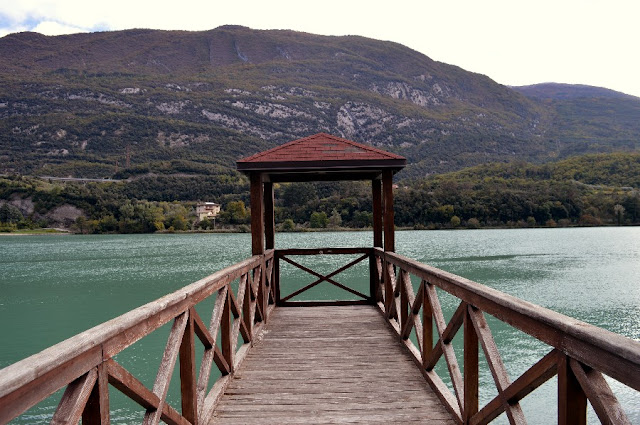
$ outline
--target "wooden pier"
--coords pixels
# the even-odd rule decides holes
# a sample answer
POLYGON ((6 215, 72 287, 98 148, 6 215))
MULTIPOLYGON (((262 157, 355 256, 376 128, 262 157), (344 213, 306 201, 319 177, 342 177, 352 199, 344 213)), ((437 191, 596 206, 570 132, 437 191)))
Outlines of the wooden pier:
POLYGON ((420 373, 409 354, 387 325, 378 310, 372 306, 337 306, 333 307, 297 307, 276 309, 270 318, 263 335, 255 345, 227 388, 213 415, 212 424, 309 424, 338 423, 382 424, 403 423, 454 424, 452 418, 420 373))
POLYGON ((245 423, 405 423, 487 425, 504 412, 511 425, 527 423, 519 402, 556 375, 558 424, 586 425, 588 402, 603 424, 622 425, 631 423, 604 376, 608 376, 640 393, 640 343, 527 302, 463 278, 401 256, 394 251, 392 174, 403 167, 403 158, 322 133, 240 161, 237 167, 248 174, 251 182, 252 256, 164 297, 86 331, 0 371, 0 424, 6 424, 60 389, 64 390, 51 424, 110 424, 112 391, 117 390, 140 406, 144 424, 195 425, 245 423), (372 180, 373 214, 373 247, 353 248, 275 249, 273 182, 323 180, 372 180), (517 377, 510 377, 491 332, 487 315, 545 343, 549 351, 517 377), (171 328, 153 386, 148 387, 119 362, 124 350, 170 322, 171 328), (348 256, 343 267, 323 274, 299 263, 298 256, 348 256), (281 282, 281 268, 285 263, 311 274, 316 280, 294 290, 281 282), (482 406, 478 398, 482 352, 498 394, 482 406), (306 301, 303 295, 321 283, 344 289, 347 299, 306 301), (364 262, 368 271, 368 289, 356 288, 338 278, 342 272, 364 262), (174 406, 166 398, 172 378, 180 381, 180 406, 174 406), (458 301, 454 312, 446 315, 438 299, 444 292, 458 301), (456 334, 462 335, 462 345, 453 344, 456 334))
MULTIPOLYGON (((527 423, 518 402, 552 377, 558 375, 558 424, 585 424, 588 401, 603 424, 631 424, 603 375, 607 375, 640 392, 640 343, 532 304, 482 285, 377 248, 324 248, 315 250, 271 250, 220 271, 167 296, 89 330, 0 371, 0 424, 5 424, 62 387, 66 389, 51 423, 109 424, 110 420, 110 387, 128 396, 145 412, 143 424, 157 424, 160 420, 171 425, 230 423, 377 423, 383 422, 477 424, 489 423, 505 411, 511 424, 527 423), (352 255, 364 251, 370 264, 372 293, 362 300, 326 302, 280 301, 287 296, 279 293, 279 268, 284 256, 307 255, 352 255), (487 324, 486 313, 548 344, 549 352, 517 378, 510 379, 487 324), (168 322, 173 322, 154 385, 149 389, 113 357, 168 322), (480 349, 486 359, 499 395, 481 407, 478 398, 480 349), (459 298, 459 306, 446 321, 437 294, 442 290, 459 298), (169 383, 174 375, 181 383, 181 410, 166 402, 169 383), (214 304, 210 322, 205 324, 195 308, 198 304, 214 304), (462 369, 452 342, 457 332, 463 332, 462 369), (434 366, 445 361, 453 391, 446 386, 434 366), (196 343, 205 349, 200 365, 195 364, 196 343), (221 374, 212 387, 209 383, 212 367, 217 367, 221 374), (416 291, 411 277, 420 281, 416 291)), ((344 286, 333 273, 316 273, 321 281, 344 286)))

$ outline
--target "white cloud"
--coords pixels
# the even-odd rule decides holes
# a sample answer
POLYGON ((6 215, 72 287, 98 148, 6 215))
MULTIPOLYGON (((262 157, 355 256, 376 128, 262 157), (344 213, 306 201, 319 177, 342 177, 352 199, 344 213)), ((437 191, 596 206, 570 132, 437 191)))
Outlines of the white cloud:
POLYGON ((79 27, 72 25, 67 25, 52 21, 43 21, 30 30, 32 31, 47 35, 61 35, 77 33, 82 32, 87 32, 88 29, 79 27))

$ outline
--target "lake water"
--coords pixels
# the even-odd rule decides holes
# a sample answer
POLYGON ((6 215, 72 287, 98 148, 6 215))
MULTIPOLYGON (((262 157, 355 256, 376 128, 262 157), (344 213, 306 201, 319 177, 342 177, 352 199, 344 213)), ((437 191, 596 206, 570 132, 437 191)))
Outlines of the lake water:
MULTIPOLYGON (((80 332, 155 299, 249 256, 251 243, 249 234, 164 234, 158 235, 38 236, 21 237, 0 236, 0 333, 3 342, 0 348, 0 369, 80 332)), ((577 228, 570 229, 461 230, 457 231, 406 231, 396 233, 396 251, 403 255, 474 280, 515 296, 640 341, 640 228, 577 228)), ((490 320, 495 338, 511 377, 519 375, 550 349, 503 324, 490 320)), ((371 232, 277 233, 277 248, 322 247, 364 247, 373 245, 371 232)), ((150 336, 127 350, 117 359, 147 385, 152 386, 159 359, 155 359, 166 341, 166 333, 150 336)), ((522 402, 530 424, 556 423, 556 382, 555 377, 522 402)), ((113 423, 138 423, 142 413, 111 388, 113 423)), ((633 423, 640 424, 640 395, 610 381, 633 423)), ((56 403, 54 397, 30 411, 15 423, 47 423, 56 403)), ((320 271, 328 272, 347 262, 344 258, 327 257, 303 260, 320 271)), ((344 281, 367 287, 367 271, 364 265, 359 269, 338 276, 344 281)), ((319 285, 313 298, 348 298, 341 290, 319 285)), ((481 399, 486 401, 496 393, 486 367, 482 380, 481 399)), ((283 267, 283 273, 291 276, 282 283, 294 290, 300 276, 283 267)), ((448 315, 457 306, 456 301, 444 293, 441 301, 448 315)), ((171 404, 179 407, 173 388, 171 404)), ((589 423, 599 423, 591 411, 589 423)))

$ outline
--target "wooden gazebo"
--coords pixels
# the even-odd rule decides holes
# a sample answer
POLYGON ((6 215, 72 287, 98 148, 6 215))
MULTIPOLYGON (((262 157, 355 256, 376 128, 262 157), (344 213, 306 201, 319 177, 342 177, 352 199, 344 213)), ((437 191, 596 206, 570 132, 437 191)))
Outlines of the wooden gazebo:
POLYGON ((237 161, 237 169, 249 176, 251 185, 251 209, 252 255, 260 255, 275 246, 274 200, 273 183, 279 182, 372 180, 374 247, 382 247, 386 251, 394 251, 394 220, 392 176, 406 166, 406 159, 401 156, 325 133, 319 133, 314 135, 289 142, 277 147, 237 161))

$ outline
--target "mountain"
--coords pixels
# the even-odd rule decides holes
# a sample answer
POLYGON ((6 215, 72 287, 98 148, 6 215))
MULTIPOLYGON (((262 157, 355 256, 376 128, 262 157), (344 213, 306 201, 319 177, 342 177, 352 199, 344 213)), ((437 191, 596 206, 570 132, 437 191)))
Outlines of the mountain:
POLYGON ((624 150, 633 151, 640 149, 640 99, 629 96, 562 97, 554 91, 504 87, 485 76, 431 59, 400 44, 355 36, 333 37, 281 30, 260 31, 238 26, 224 26, 209 31, 193 32, 179 31, 133 30, 49 37, 34 33, 11 34, 0 39, 0 173, 90 177, 126 176, 153 173, 192 175, 229 174, 241 157, 317 132, 326 132, 399 153, 409 159, 404 177, 417 177, 489 162, 519 160, 542 162, 577 154, 624 150))
POLYGON ((638 100, 638 98, 624 93, 604 88, 586 85, 555 83, 541 83, 537 84, 524 86, 514 86, 513 89, 529 97, 541 99, 562 100, 572 99, 599 98, 628 99, 633 100, 638 100))
POLYGON ((514 87, 514 89, 540 102, 553 112, 553 124, 547 134, 549 138, 565 145, 563 156, 579 155, 589 152, 609 152, 617 150, 636 151, 640 148, 638 133, 640 118, 640 98, 604 88, 582 85, 575 85, 552 83, 544 83, 530 86, 514 87))

